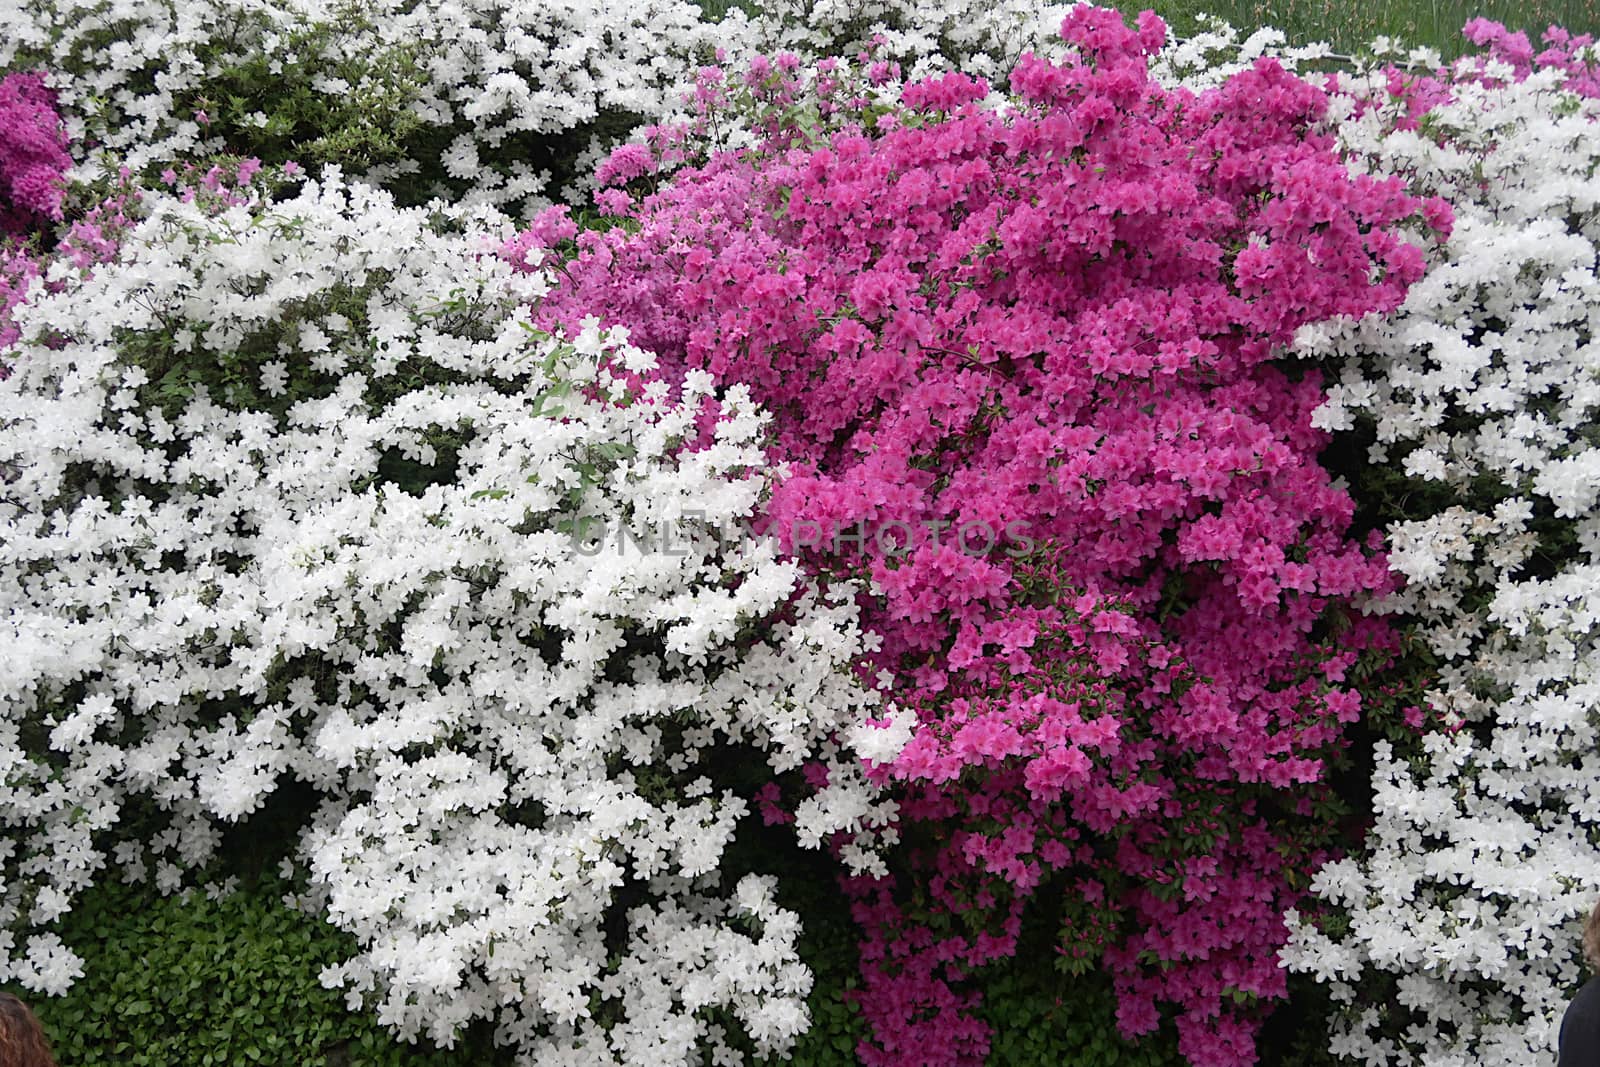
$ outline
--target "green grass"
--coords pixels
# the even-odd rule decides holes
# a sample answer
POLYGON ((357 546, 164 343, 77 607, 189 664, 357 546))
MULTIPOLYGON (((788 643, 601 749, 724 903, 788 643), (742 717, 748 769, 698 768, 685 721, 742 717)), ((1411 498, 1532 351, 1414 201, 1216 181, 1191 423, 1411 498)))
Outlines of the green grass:
MULTIPOLYGON (((1480 15, 1526 33, 1537 48, 1543 30, 1553 23, 1576 33, 1600 34, 1600 0, 1380 0, 1374 4, 1341 0, 1146 0, 1181 36, 1194 32, 1196 14, 1207 13, 1219 16, 1246 33, 1263 25, 1283 30, 1293 45, 1326 41, 1342 54, 1353 54, 1377 36, 1388 36, 1408 46, 1421 45, 1436 48, 1449 59, 1472 48, 1460 33, 1463 24, 1480 15)), ((1140 4, 1122 8, 1129 13, 1140 4)))
MULTIPOLYGON (((1590 33, 1600 38, 1600 0, 1379 0, 1365 3, 1358 0, 1136 0, 1120 3, 1098 0, 1131 15, 1148 6, 1167 20, 1177 34, 1187 36, 1197 29, 1196 16, 1206 12, 1223 18, 1246 34, 1263 25, 1281 29, 1295 45, 1326 41, 1343 55, 1361 51, 1377 36, 1388 36, 1408 46, 1425 45, 1439 50, 1448 60, 1472 48, 1459 31, 1470 18, 1482 16, 1527 33, 1537 48, 1544 28, 1556 23, 1574 33, 1590 33)), ((699 0, 706 18, 717 21, 736 6, 754 13, 760 0, 699 0)))

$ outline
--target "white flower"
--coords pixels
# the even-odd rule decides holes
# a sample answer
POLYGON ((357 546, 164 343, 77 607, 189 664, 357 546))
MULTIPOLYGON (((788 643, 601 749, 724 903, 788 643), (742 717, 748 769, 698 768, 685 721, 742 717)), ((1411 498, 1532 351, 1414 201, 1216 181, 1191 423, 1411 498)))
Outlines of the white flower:
POLYGON ((891 707, 883 718, 888 721, 860 724, 852 728, 847 735, 846 741, 862 759, 877 764, 887 764, 895 758, 910 740, 916 721, 915 713, 899 707, 891 707))
POLYGON ((270 396, 275 397, 281 396, 286 392, 288 379, 288 371, 287 366, 283 361, 276 360, 263 363, 260 369, 261 388, 270 396))
POLYGON ((86 698, 73 713, 53 728, 50 737, 51 747, 61 751, 67 751, 87 743, 98 727, 110 721, 116 713, 115 705, 110 696, 102 694, 86 698))

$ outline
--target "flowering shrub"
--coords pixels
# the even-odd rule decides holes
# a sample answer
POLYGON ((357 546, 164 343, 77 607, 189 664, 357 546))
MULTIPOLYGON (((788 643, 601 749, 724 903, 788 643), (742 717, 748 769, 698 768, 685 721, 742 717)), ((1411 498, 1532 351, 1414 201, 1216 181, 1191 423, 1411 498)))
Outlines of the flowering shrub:
POLYGON ((425 197, 439 191, 513 205, 544 191, 550 165, 587 144, 551 144, 605 115, 655 115, 675 104, 669 91, 689 77, 697 53, 709 54, 716 28, 700 23, 696 6, 684 0, 621 4, 600 0, 514 5, 433 0, 424 3, 336 4, 212 2, 176 4, 144 0, 46 0, 0 11, 0 68, 31 62, 48 67, 74 142, 80 142, 88 174, 126 166, 138 171, 179 158, 198 158, 225 149, 269 161, 333 162, 425 197))
POLYGON ((59 2, 9 6, 0 12, 0 67, 40 66, 55 93, 73 150, 109 171, 124 163, 141 171, 149 162, 217 150, 221 142, 208 135, 209 116, 200 113, 193 95, 206 78, 237 62, 253 47, 265 47, 263 37, 274 25, 267 8, 228 4, 178 5, 129 0, 108 4, 92 0, 63 0, 59 2), (107 157, 96 159, 95 149, 109 149, 107 157))
MULTIPOLYGON (((647 380, 652 358, 591 326, 565 344, 528 331, 516 311, 545 288, 542 274, 516 274, 492 253, 509 223, 486 212, 398 210, 388 196, 329 174, 276 201, 220 182, 215 196, 146 193, 113 261, 84 272, 61 259, 15 313, 19 336, 1 354, 15 371, 0 387, 1 758, 9 770, 0 812, 10 844, 0 869, 0 914, 9 930, 2 979, 52 993, 69 985, 81 963, 47 928, 108 865, 169 892, 215 857, 229 830, 294 779, 317 796, 296 847, 301 904, 353 935, 362 951, 323 975, 401 1034, 450 1043, 469 1019, 493 1020, 498 1041, 546 1063, 680 1063, 739 1039, 776 1052, 804 1027, 809 973, 794 953, 797 922, 759 871, 725 871, 724 851, 761 780, 807 762, 829 780, 796 822, 802 845, 892 817, 846 743, 887 759, 896 747, 865 723, 877 703, 844 669, 866 648, 847 587, 815 594, 765 541, 723 542, 705 532, 743 519, 771 488, 760 445, 765 419, 741 388, 716 395, 720 418, 702 417, 713 396, 707 374, 685 376, 673 396, 647 380), (666 545, 647 536, 661 521, 689 516, 699 533, 666 545), (623 549, 582 549, 594 528, 634 533, 623 549)), ((858 869, 882 868, 863 847, 858 869)))
POLYGON ((1596 362, 1600 58, 1591 39, 1552 27, 1539 45, 1481 18, 1465 28, 1482 52, 1452 64, 1381 41, 1356 73, 1299 80, 1328 50, 1226 28, 1169 44, 1157 19, 1010 1, 766 0, 707 24, 688 0, 331 4, 44 0, 0 9, 0 230, 0 436, 0 758, 8 769, 0 809, 0 980, 58 993, 85 968, 63 939, 83 890, 117 874, 163 893, 218 875, 258 825, 287 826, 289 904, 340 928, 322 981, 406 1037, 512 1046, 526 1063, 726 1063, 785 1052, 807 1024, 813 876, 837 873, 849 903, 826 929, 825 973, 862 972, 801 1054, 924 1066, 1069 1054, 989 1027, 1023 1010, 978 1000, 1036 961, 1001 962, 1032 939, 1091 1002, 1114 995, 1120 1034, 1062 1032, 1062 1049, 1160 1034, 1140 1055, 1244 1065, 1289 970, 1326 980, 1338 1011, 1330 1051, 1359 1060, 1519 1065, 1550 1051, 1557 1016, 1580 975, 1574 927, 1600 888, 1592 746, 1600 534, 1596 362), (1370 799, 1336 784, 1356 721, 1376 745, 1370 799), (537 209, 594 178, 601 219, 537 209), (772 540, 726 538, 747 519, 772 540))
POLYGON ((901 63, 913 79, 958 70, 972 75, 997 79, 1004 78, 1024 53, 1058 50, 1061 42, 1056 31, 1071 4, 1059 3, 1040 4, 1014 0, 978 4, 966 0, 763 0, 751 25, 750 47, 766 55, 788 50, 812 58, 849 56, 874 43, 882 60, 901 63))
MULTIPOLYGON (((33 257, 23 250, 12 247, 2 247, 0 251, 0 350, 8 346, 18 338, 18 332, 11 321, 13 309, 25 300, 32 280, 39 272, 33 257)), ((4 367, 0 365, 0 375, 6 373, 4 367)))
MULTIPOLYGON (((818 147, 792 135, 682 171, 641 202, 616 189, 599 198, 624 224, 578 235, 548 215, 517 246, 576 239, 564 283, 538 305, 541 322, 573 328, 593 314, 620 325, 684 380, 702 371, 749 389, 775 415, 776 458, 795 467, 766 508, 772 530, 819 575, 867 580, 866 622, 884 638, 869 666, 920 719, 901 754, 874 758, 877 775, 903 784, 910 849, 894 882, 853 880, 873 1041, 859 1051, 867 1063, 976 1063, 988 1043, 962 981, 967 969, 1014 950, 1023 907, 1046 881, 1081 902, 1062 929, 1065 966, 1101 965, 1116 976, 1124 1034, 1155 1029, 1160 1002, 1177 1005, 1181 1050, 1194 1063, 1251 1063, 1260 1003, 1282 995, 1280 910, 1298 897, 1295 876, 1331 846, 1326 768, 1363 703, 1352 679, 1389 655, 1386 630, 1345 610, 1391 587, 1381 556, 1346 536, 1354 505, 1314 460, 1326 438, 1309 424, 1322 395, 1314 374, 1294 381, 1269 362, 1302 323, 1396 306, 1424 263, 1397 226, 1421 238, 1448 227, 1448 207, 1407 197, 1398 180, 1349 175, 1318 130, 1327 98, 1268 61, 1203 95, 1160 89, 1145 70, 1164 28, 1147 15, 1132 32, 1115 13, 1081 6, 1062 25, 1074 59, 1019 63, 1009 110, 986 109, 987 84, 958 74, 909 84, 870 129, 846 126, 818 147)), ((634 150, 607 169, 620 182, 647 175, 652 162, 634 150)), ((783 83, 793 58, 753 73, 783 83)))
MULTIPOLYGON (((36 279, 45 291, 59 292, 68 278, 115 260, 122 240, 140 221, 143 193, 126 170, 120 173, 107 196, 60 227, 53 242, 41 242, 42 247, 17 246, 0 247, 0 378, 9 374, 8 360, 20 349, 11 348, 21 335, 14 321, 15 310, 25 302, 36 279)), ((277 184, 268 178, 258 179, 261 164, 256 160, 244 160, 234 164, 215 163, 203 171, 188 163, 181 174, 169 168, 162 176, 177 197, 211 207, 246 204, 252 195, 271 196, 277 184)))
POLYGON ((743 22, 737 18, 718 27, 701 22, 699 8, 690 0, 562 0, 510 6, 476 0, 432 0, 419 4, 394 1, 375 22, 384 49, 416 48, 426 77, 411 108, 448 140, 439 157, 446 175, 468 190, 468 199, 520 205, 530 194, 544 193, 552 164, 563 170, 570 163, 548 147, 552 138, 583 131, 565 150, 590 148, 593 125, 610 118, 613 141, 641 118, 658 118, 677 108, 679 92, 700 60, 709 60, 717 45, 739 46, 743 22))
POLYGON ((111 174, 124 165, 141 174, 175 159, 197 159, 224 150, 273 162, 332 163, 417 203, 436 195, 531 210, 552 194, 578 195, 564 180, 585 178, 592 163, 639 121, 659 122, 679 113, 679 90, 718 49, 733 57, 790 49, 812 58, 854 54, 876 37, 879 56, 921 76, 951 64, 988 77, 1003 77, 1024 51, 1049 47, 1065 7, 947 0, 937 4, 904 0, 770 0, 730 11, 718 24, 705 23, 691 0, 544 0, 507 6, 478 0, 313 4, 306 0, 171 2, 151 0, 42 0, 0 11, 0 69, 41 65, 59 99, 78 161, 87 176, 111 174))
MULTIPOLYGON (((1471 60, 1422 112, 1381 73, 1346 81, 1339 135, 1355 158, 1374 172, 1404 175, 1414 193, 1447 195, 1456 208, 1456 227, 1395 314, 1303 328, 1297 351, 1341 368, 1315 421, 1324 429, 1356 433, 1369 444, 1365 493, 1385 507, 1394 568, 1406 585, 1386 606, 1411 618, 1441 665, 1430 702, 1453 728, 1431 734, 1416 755, 1379 745, 1374 785, 1376 821, 1362 854, 1324 867, 1313 885, 1327 906, 1297 919, 1285 960, 1328 981, 1349 1009, 1335 1027, 1330 1047, 1344 1056, 1428 1063, 1524 1064, 1551 1054, 1561 1012, 1582 974, 1577 933, 1600 885, 1595 836, 1594 706, 1600 470, 1594 427, 1600 396, 1594 373, 1600 294, 1595 275, 1600 244, 1600 106, 1571 92, 1591 89, 1562 64, 1531 73, 1525 55, 1520 69, 1471 60)), ((1491 57, 1519 59, 1503 35, 1468 26, 1492 46, 1491 57)))
POLYGON ((4 195, 4 204, 0 208, 0 234, 24 235, 36 221, 62 219, 63 175, 71 163, 51 94, 37 74, 12 73, 0 78, 0 189, 4 195))
POLYGON ((1196 92, 1218 88, 1231 78, 1248 70, 1263 58, 1270 58, 1292 72, 1309 71, 1332 53, 1332 47, 1323 41, 1290 46, 1283 31, 1269 26, 1260 27, 1241 39, 1239 30, 1216 16, 1201 14, 1195 20, 1201 29, 1187 38, 1171 41, 1150 61, 1151 77, 1165 86, 1187 88, 1196 92))

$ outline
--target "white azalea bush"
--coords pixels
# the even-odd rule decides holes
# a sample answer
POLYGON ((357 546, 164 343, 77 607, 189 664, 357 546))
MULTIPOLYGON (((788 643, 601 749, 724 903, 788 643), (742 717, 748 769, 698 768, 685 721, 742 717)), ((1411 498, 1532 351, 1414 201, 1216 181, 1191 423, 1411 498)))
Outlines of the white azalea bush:
POLYGON ((728 850, 756 784, 805 764, 828 775, 795 820, 799 844, 816 848, 837 831, 865 830, 843 858, 858 870, 880 869, 870 832, 894 811, 863 777, 858 751, 889 759, 905 728, 848 669, 866 646, 849 589, 809 589, 765 541, 725 535, 753 512, 776 475, 763 464, 764 417, 737 388, 714 398, 703 375, 672 391, 650 380, 651 356, 591 327, 567 342, 531 332, 523 317, 546 283, 494 255, 511 224, 487 209, 398 209, 387 195, 329 173, 278 203, 256 194, 231 207, 151 194, 115 261, 88 274, 57 263, 18 311, 19 340, 0 353, 13 372, 0 386, 0 817, 0 975, 36 991, 62 991, 80 964, 48 928, 95 878, 152 879, 166 891, 213 872, 223 837, 292 781, 315 790, 318 806, 297 837, 298 903, 356 936, 362 951, 323 976, 404 1036, 450 1043, 470 1019, 492 1019, 498 1040, 535 1064, 684 1064, 748 1039, 759 1052, 781 1051, 805 1026, 810 973, 797 956, 798 921, 761 871, 729 870, 728 850))
MULTIPOLYGON (((580 132, 609 117, 622 133, 643 118, 658 119, 675 107, 698 62, 709 61, 728 33, 704 22, 691 0, 562 0, 507 5, 476 0, 358 3, 338 0, 42 0, 0 4, 0 69, 42 69, 55 93, 84 177, 98 177, 125 165, 137 170, 229 150, 275 162, 339 163, 376 183, 411 183, 422 197, 441 194, 511 206, 540 206, 554 166, 590 140, 580 132)), ((741 18, 728 27, 742 40, 741 18)))
MULTIPOLYGON (((1332 55, 1332 47, 1323 41, 1289 45, 1285 33, 1266 25, 1246 34, 1219 17, 1203 13, 1196 16, 1199 31, 1184 39, 1170 35, 1164 47, 1151 60, 1150 69, 1153 78, 1165 85, 1186 88, 1197 93, 1220 87, 1231 78, 1251 68, 1259 59, 1270 58, 1288 71, 1305 72, 1318 69, 1318 62, 1332 55)), ((1315 81, 1315 76, 1306 72, 1308 79, 1315 81)))
MULTIPOLYGON (((125 165, 135 170, 221 151, 235 122, 252 126, 262 139, 285 138, 310 157, 318 151, 314 138, 333 134, 330 120, 337 117, 369 136, 396 122, 419 79, 404 59, 359 48, 361 37, 377 30, 354 4, 315 5, 294 0, 175 3, 158 0, 44 0, 0 5, 0 67, 39 70, 46 77, 84 176, 95 176, 125 165), (235 75, 259 74, 273 83, 253 101, 222 99, 217 90, 235 75), (300 114, 273 105, 303 95, 300 114), (352 97, 351 76, 361 82, 361 96, 352 97)), ((337 131, 349 144, 373 145, 349 129, 337 131)))
MULTIPOLYGON (((446 138, 438 160, 446 175, 465 189, 465 200, 535 207, 549 188, 553 167, 566 170, 575 159, 580 161, 569 177, 586 180, 588 162, 639 122, 658 122, 677 110, 699 64, 712 61, 719 47, 741 47, 745 23, 737 15, 720 27, 705 22, 693 0, 552 0, 508 4, 478 0, 384 0, 368 10, 375 32, 360 44, 388 55, 416 54, 421 71, 418 92, 410 104, 413 115, 446 138), (590 129, 609 120, 608 129, 590 129)), ((377 180, 392 180, 430 160, 403 160, 372 175, 377 180)))
POLYGON ((869 46, 878 59, 897 61, 911 78, 936 75, 954 67, 1002 86, 1019 58, 1028 51, 1049 55, 1062 51, 1059 28, 1072 3, 1033 3, 1023 0, 982 3, 964 0, 763 0, 751 25, 752 44, 761 51, 791 50, 804 57, 853 56, 869 46))
POLYGON ((1312 883, 1333 914, 1292 918, 1288 965, 1326 980, 1348 1010, 1336 1022, 1330 1048, 1358 1063, 1533 1064, 1551 1056, 1562 1010, 1583 974, 1577 934, 1600 889, 1600 740, 1594 710, 1600 700, 1600 320, 1600 104, 1563 91, 1548 71, 1506 87, 1457 80, 1453 95, 1409 131, 1381 76, 1349 80, 1336 102, 1339 135, 1359 167, 1406 177, 1415 192, 1446 196, 1455 207, 1455 230, 1396 315, 1302 330, 1298 352, 1339 368, 1317 422, 1323 429, 1365 433, 1368 466, 1387 499, 1392 565, 1407 583, 1386 607, 1409 618, 1439 665, 1429 702, 1446 725, 1412 754, 1377 745, 1373 825, 1361 854, 1325 866, 1312 883))
POLYGON ((707 22, 693 0, 540 0, 508 4, 477 0, 80 0, 0 3, 0 70, 40 70, 54 93, 83 179, 105 179, 124 166, 154 174, 170 164, 225 152, 315 166, 329 162, 418 202, 433 197, 492 204, 526 217, 556 197, 583 197, 592 165, 635 128, 681 116, 698 67, 720 59, 737 67, 756 54, 793 50, 806 60, 867 50, 922 76, 956 65, 1001 84, 1024 51, 1060 51, 1059 24, 1070 5, 892 0, 769 0, 729 9, 718 23, 707 22))

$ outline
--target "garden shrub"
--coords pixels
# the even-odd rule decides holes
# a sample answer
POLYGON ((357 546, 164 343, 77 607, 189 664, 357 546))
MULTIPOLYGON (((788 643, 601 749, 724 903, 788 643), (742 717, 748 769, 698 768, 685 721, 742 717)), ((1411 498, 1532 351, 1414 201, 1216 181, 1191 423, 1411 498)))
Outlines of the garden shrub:
POLYGON ((419 202, 437 193, 517 207, 544 194, 551 169, 568 170, 595 130, 621 135, 642 116, 659 116, 675 106, 674 90, 725 35, 702 23, 689 0, 621 4, 603 0, 513 5, 451 0, 320 5, 288 0, 265 3, 146 0, 43 0, 0 11, 0 69, 41 66, 56 93, 86 176, 113 174, 122 166, 150 174, 176 159, 197 159, 225 151, 275 164, 292 160, 314 168, 329 162, 419 202))
POLYGON ((0 209, 0 236, 23 237, 38 224, 61 220, 65 173, 71 163, 52 95, 36 73, 12 73, 0 78, 0 209))
POLYGON ((680 92, 703 62, 792 49, 812 58, 853 54, 869 46, 918 75, 952 66, 990 77, 1002 77, 1025 51, 1050 47, 1065 6, 947 0, 934 4, 892 0, 779 0, 728 6, 712 24, 692 0, 544 0, 507 6, 478 0, 385 0, 381 3, 214 0, 42 0, 0 11, 0 70, 40 69, 57 95, 84 177, 109 176, 124 166, 149 175, 175 159, 200 159, 223 151, 276 164, 294 160, 315 170, 326 164, 388 189, 409 204, 435 197, 493 203, 515 212, 542 206, 550 196, 582 196, 593 164, 641 122, 658 123, 680 112, 680 92))
MULTIPOLYGON (((830 62, 807 85, 794 55, 755 64, 744 77, 782 123, 762 144, 652 178, 683 147, 669 131, 612 156, 598 180, 636 183, 596 197, 622 224, 576 235, 559 215, 544 217, 516 248, 572 241, 562 284, 537 306, 541 323, 574 328, 590 314, 626 328, 672 372, 747 386, 776 419, 773 459, 794 469, 765 510, 773 532, 819 576, 865 582, 864 619, 884 640, 868 666, 920 720, 911 742, 875 772, 903 787, 895 879, 848 879, 863 937, 864 1063, 978 1063, 988 1046, 969 973, 1011 952, 1034 894, 1073 900, 1058 934, 1064 969, 1102 968, 1114 977, 1125 1037, 1156 1030, 1166 1004, 1191 1063, 1249 1063, 1263 1006, 1283 995, 1281 911, 1305 891, 1303 875, 1340 843, 1339 803, 1325 783, 1371 674, 1396 647, 1384 627, 1354 610, 1392 585, 1377 546, 1347 537, 1354 503, 1315 461, 1328 438, 1309 422, 1322 397, 1317 376, 1290 377, 1271 362, 1302 323, 1396 307, 1424 265, 1418 246, 1449 226, 1448 206, 1410 198, 1399 181, 1349 174, 1322 128, 1327 96, 1266 60, 1209 94, 1163 90, 1146 73, 1164 28, 1148 14, 1130 31, 1115 13, 1080 6, 1063 24, 1069 59, 1024 58, 1012 76, 1009 108, 989 109, 989 85, 957 74, 905 85, 897 108, 849 100, 830 62), (951 538, 964 523, 988 533, 987 553, 962 552, 951 538), (867 536, 847 545, 829 536, 860 527, 867 536)), ((701 83, 713 112, 688 132, 713 126, 721 92, 713 77, 701 83)), ((893 79, 883 60, 868 80, 893 79)))
MULTIPOLYGON (((38 269, 33 257, 25 250, 12 247, 0 247, 0 346, 8 345, 16 339, 18 334, 11 320, 13 309, 25 300, 33 278, 37 276, 38 269)), ((4 367, 0 367, 0 376, 6 373, 4 367)))
MULTIPOLYGON (((136 171, 183 156, 191 158, 219 150, 222 145, 199 98, 208 79, 278 42, 275 36, 300 11, 245 4, 178 4, 132 0, 52 0, 41 4, 13 5, 0 14, 0 67, 40 69, 57 96, 68 133, 81 162, 102 173, 125 165, 136 171)), ((299 55, 290 54, 284 96, 293 100, 299 55)))
POLYGON ((0 981, 69 999, 43 1009, 67 1062, 233 1056, 228 1034, 274 1023, 250 995, 314 1003, 299 1044, 244 1043, 264 1061, 424 1062, 917 1064, 1384 1060, 1519 1065, 1550 1052, 1560 1011, 1581 978, 1575 929, 1600 889, 1594 749, 1600 479, 1596 363, 1600 59, 1589 38, 1552 27, 1540 46, 1481 19, 1465 27, 1482 52, 1450 64, 1382 42, 1356 72, 1295 78, 1328 51, 1222 27, 1173 45, 1155 18, 1015 3, 789 0, 732 4, 710 25, 687 0, 347 4, 45 0, 0 10, 0 457, 0 826, 0 981), (222 966, 209 1016, 133 993, 148 954, 177 989, 222 966), (281 884, 239 857, 240 836, 270 816, 281 884), (1282 1039, 1286 996, 1332 1029, 1282 1039), (535 211, 592 183, 596 212, 535 211), (191 887, 244 872, 246 890, 212 900, 191 887))
MULTIPOLYGON (((0 815, 13 845, 0 867, 0 915, 14 935, 2 975, 36 993, 65 991, 84 964, 50 927, 108 867, 169 892, 216 858, 226 830, 295 782, 320 798, 295 841, 302 904, 353 936, 361 951, 322 973, 399 1034, 447 1044, 477 1019, 493 1022, 496 1042, 560 1062, 683 1063, 739 1037, 776 1052, 805 1027, 810 974, 796 955, 797 916, 774 903, 772 878, 744 869, 723 878, 723 851, 754 802, 752 781, 806 765, 830 781, 795 825, 802 845, 891 817, 852 749, 892 754, 896 732, 871 728, 868 715, 895 717, 846 670, 866 646, 847 587, 816 592, 763 540, 728 536, 771 490, 761 445, 766 420, 743 389, 714 392, 708 375, 654 384, 650 356, 592 327, 558 343, 518 317, 548 280, 515 272, 493 252, 513 231, 492 209, 398 209, 387 195, 329 173, 272 197, 242 182, 178 196, 147 191, 111 262, 83 269, 62 258, 14 312, 19 336, 0 356, 14 372, 0 387, 1 758, 9 769, 0 815)), ((869 847, 854 864, 882 870, 869 847)))
POLYGON ((913 79, 954 70, 982 77, 1003 79, 1022 55, 1051 49, 1061 41, 1055 32, 1070 4, 1004 0, 982 4, 959 0, 759 0, 751 21, 750 48, 760 55, 791 51, 809 59, 852 56, 872 46, 881 60, 899 63, 913 79))
POLYGON ((1429 703, 1444 728, 1431 731, 1421 752, 1378 745, 1374 789, 1377 819, 1360 853, 1322 868, 1313 885, 1325 905, 1297 916, 1285 960, 1297 970, 1326 980, 1343 1009, 1331 1026, 1330 1047, 1347 1058, 1400 1057, 1427 1063, 1524 1064, 1553 1053, 1558 1019, 1583 976, 1578 933, 1600 887, 1594 752, 1600 477, 1596 327, 1600 322, 1600 113, 1578 42, 1561 37, 1533 63, 1526 45, 1482 25, 1469 27, 1491 50, 1426 80, 1379 69, 1340 79, 1337 132, 1354 160, 1372 172, 1402 175, 1416 194, 1450 197, 1458 220, 1448 242, 1431 251, 1428 271, 1395 313, 1304 328, 1296 353, 1338 369, 1316 424, 1368 442, 1357 490, 1380 506, 1403 589, 1384 606, 1409 624, 1440 665, 1429 703))
POLYGON ((993 1065, 1062 1063, 1130 1067, 1162 1067, 1182 1060, 1170 1035, 1132 1042, 1121 1036, 1115 1025, 1117 1002, 1109 980, 1101 973, 1070 977, 1034 960, 1030 966, 1018 961, 1007 966, 997 966, 985 974, 983 1016, 994 1034, 987 1062, 993 1065))

